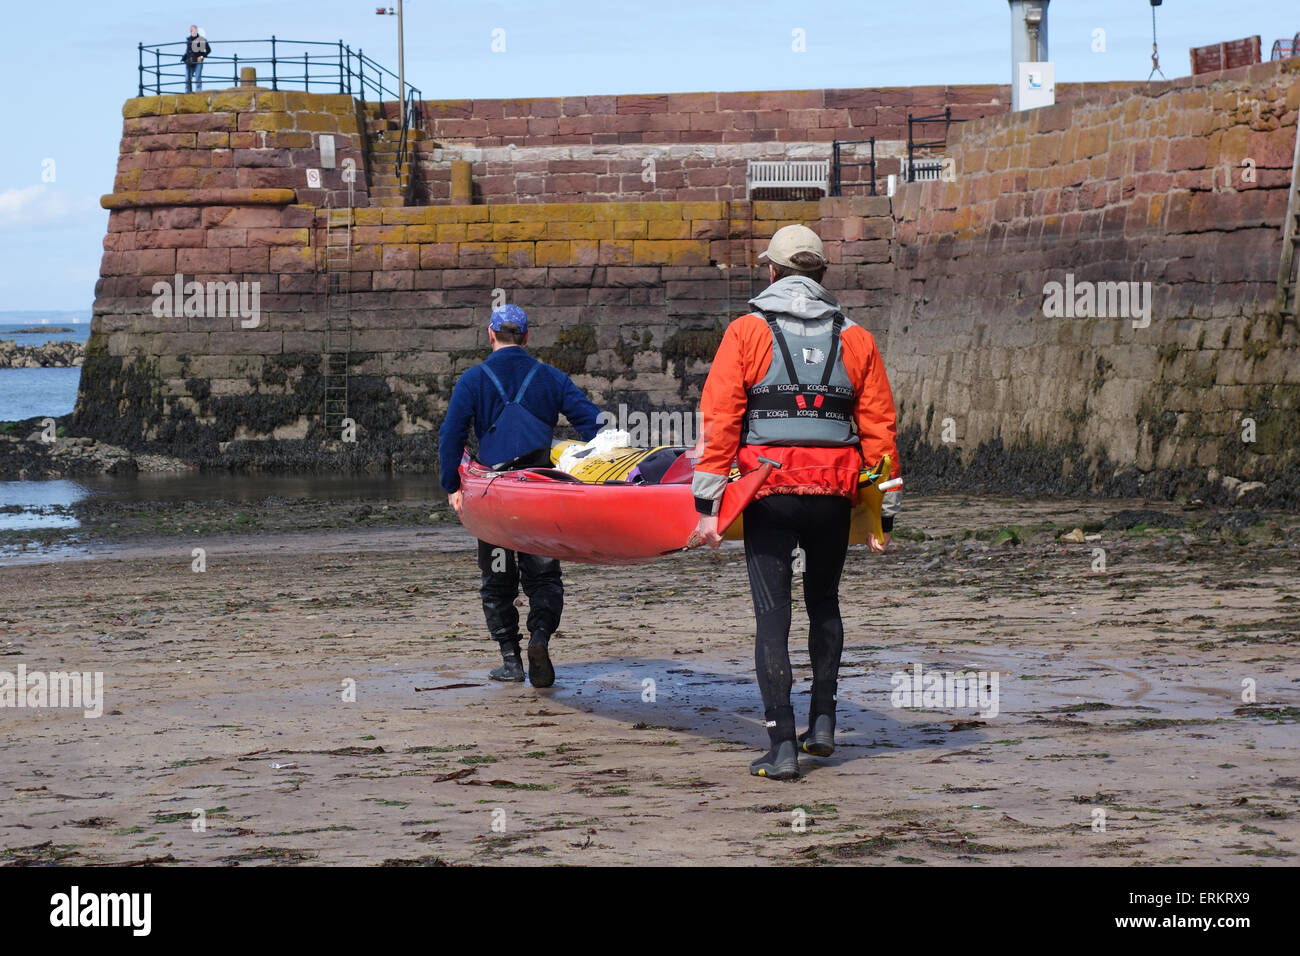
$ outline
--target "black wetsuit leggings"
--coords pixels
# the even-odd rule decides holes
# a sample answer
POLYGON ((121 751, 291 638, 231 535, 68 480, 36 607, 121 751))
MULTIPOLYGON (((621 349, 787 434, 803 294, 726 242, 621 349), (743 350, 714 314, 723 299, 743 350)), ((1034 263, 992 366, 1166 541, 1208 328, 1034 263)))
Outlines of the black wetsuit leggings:
POLYGON ((558 627, 562 614, 564 597, 560 561, 509 550, 480 540, 478 544, 478 564, 482 575, 480 592, 486 622, 492 637, 499 641, 519 640, 519 614, 515 604, 521 583, 530 603, 526 626, 530 635, 541 635, 548 640, 558 627))
POLYGON ((791 587, 797 547, 802 550, 804 599, 809 619, 808 645, 813 669, 811 715, 833 714, 843 639, 838 590, 847 550, 851 512, 850 499, 834 495, 772 494, 751 503, 744 512, 744 536, 748 571, 756 618, 755 665, 769 730, 774 743, 794 738, 794 719, 790 700, 792 676, 788 645, 791 622, 791 587))

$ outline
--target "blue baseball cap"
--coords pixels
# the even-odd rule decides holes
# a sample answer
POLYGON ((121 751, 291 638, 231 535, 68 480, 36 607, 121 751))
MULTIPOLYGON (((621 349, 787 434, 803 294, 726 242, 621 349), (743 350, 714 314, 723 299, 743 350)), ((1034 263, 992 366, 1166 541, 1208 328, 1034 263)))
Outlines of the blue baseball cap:
POLYGON ((521 333, 526 333, 528 329, 527 315, 521 307, 513 304, 507 304, 493 311, 490 318, 489 327, 492 331, 501 331, 503 324, 510 323, 517 325, 521 333))

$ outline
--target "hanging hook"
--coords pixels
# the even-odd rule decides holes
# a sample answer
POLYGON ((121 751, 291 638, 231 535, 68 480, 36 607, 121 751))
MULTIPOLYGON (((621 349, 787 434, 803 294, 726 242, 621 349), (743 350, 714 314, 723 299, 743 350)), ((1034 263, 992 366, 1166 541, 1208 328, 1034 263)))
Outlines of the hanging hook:
POLYGON ((1160 69, 1159 60, 1156 27, 1156 9, 1157 3, 1153 1, 1151 5, 1152 13, 1153 49, 1151 57, 1153 66, 1151 71, 1148 76, 1148 82, 1150 82, 1153 76, 1158 73, 1163 80, 1168 80, 1160 69))

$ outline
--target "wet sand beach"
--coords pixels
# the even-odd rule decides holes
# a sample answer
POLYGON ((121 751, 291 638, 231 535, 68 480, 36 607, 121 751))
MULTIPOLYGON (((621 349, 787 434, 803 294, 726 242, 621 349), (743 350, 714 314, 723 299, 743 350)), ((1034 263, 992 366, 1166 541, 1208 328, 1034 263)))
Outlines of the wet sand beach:
MULTIPOLYGON (((766 738, 752 666, 752 616, 741 547, 683 554, 635 568, 566 565, 567 608, 553 648, 558 680, 550 690, 486 680, 498 657, 483 624, 470 536, 431 506, 405 503, 391 521, 341 505, 305 531, 272 521, 295 506, 270 504, 241 523, 216 508, 207 517, 111 513, 118 539, 90 534, 55 562, 36 550, 0 567, 0 669, 103 671, 103 717, 70 709, 0 710, 0 860, 7 863, 385 864, 1029 864, 1142 865, 1180 863, 1294 865, 1300 805, 1296 718, 1300 717, 1300 520, 1291 515, 1196 511, 1135 501, 1030 501, 944 495, 910 498, 895 546, 883 557, 852 548, 841 593, 846 630, 836 754, 801 758, 802 780, 784 784, 747 775, 766 738), (998 713, 981 717, 973 707, 894 707, 892 675, 915 669, 998 675, 998 713), (192 548, 205 548, 206 571, 192 571, 192 548), (1060 536, 1077 526, 1098 539, 1075 542, 1060 536), (1243 702, 1243 681, 1254 682, 1256 703, 1243 702)), ((803 726, 810 678, 801 607, 796 602, 792 639, 796 713, 803 726)))

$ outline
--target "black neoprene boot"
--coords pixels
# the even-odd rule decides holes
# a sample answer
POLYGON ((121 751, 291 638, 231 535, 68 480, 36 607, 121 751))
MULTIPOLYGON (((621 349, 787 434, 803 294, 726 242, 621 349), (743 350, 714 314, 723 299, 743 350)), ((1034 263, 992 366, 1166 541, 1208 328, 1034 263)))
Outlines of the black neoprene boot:
POLYGON ((533 687, 544 688, 554 685, 555 673, 548 651, 549 636, 539 631, 531 637, 528 647, 528 658, 529 662, 528 677, 533 687))
POLYGON ((750 764, 750 774, 781 780, 797 779, 799 775, 796 742, 794 738, 794 723, 793 710, 789 705, 767 709, 766 722, 771 746, 769 752, 750 764))
POLYGON ((835 714, 822 714, 820 715, 810 715, 808 730, 798 736, 798 743, 801 750, 806 753, 820 757, 830 756, 834 751, 835 714))
POLYGON ((750 763, 750 774, 760 776, 781 780, 798 779, 799 775, 796 745, 794 740, 788 740, 774 746, 767 754, 750 763))
POLYGON ((511 682, 522 682, 525 678, 521 655, 519 638, 511 640, 503 640, 499 641, 503 662, 501 666, 490 671, 488 676, 493 680, 511 682))

